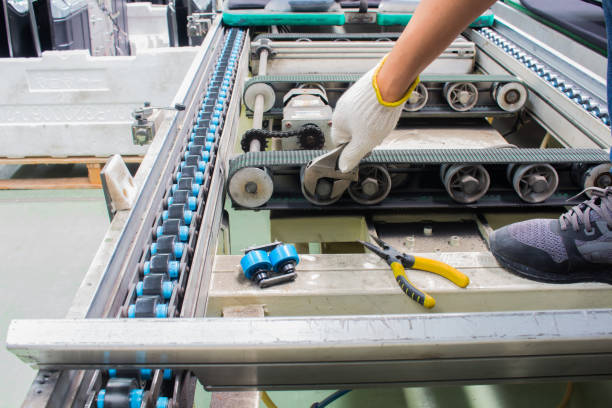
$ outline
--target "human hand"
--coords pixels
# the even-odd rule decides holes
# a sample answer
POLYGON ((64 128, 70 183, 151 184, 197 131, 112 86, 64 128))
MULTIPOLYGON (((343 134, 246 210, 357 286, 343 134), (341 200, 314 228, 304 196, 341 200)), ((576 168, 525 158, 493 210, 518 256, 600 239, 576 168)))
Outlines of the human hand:
POLYGON ((363 157, 370 153, 373 148, 382 142, 395 127, 399 119, 404 104, 419 82, 418 78, 412 83, 403 98, 395 102, 386 102, 381 97, 376 78, 385 60, 385 56, 378 65, 365 74, 344 93, 336 104, 332 119, 331 139, 335 145, 347 144, 339 159, 338 166, 340 171, 347 172, 355 168, 363 157))

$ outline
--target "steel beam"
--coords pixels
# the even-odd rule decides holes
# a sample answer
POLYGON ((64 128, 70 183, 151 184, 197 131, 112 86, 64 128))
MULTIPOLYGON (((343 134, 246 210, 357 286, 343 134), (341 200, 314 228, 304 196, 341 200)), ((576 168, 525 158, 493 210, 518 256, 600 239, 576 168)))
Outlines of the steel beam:
POLYGON ((122 366, 167 367, 193 370, 206 386, 234 388, 320 386, 329 387, 344 384, 370 385, 376 383, 413 384, 454 383, 474 383, 550 378, 612 377, 612 309, 436 314, 257 318, 151 319, 14 320, 8 330, 7 347, 25 362, 41 368, 106 368, 122 366))

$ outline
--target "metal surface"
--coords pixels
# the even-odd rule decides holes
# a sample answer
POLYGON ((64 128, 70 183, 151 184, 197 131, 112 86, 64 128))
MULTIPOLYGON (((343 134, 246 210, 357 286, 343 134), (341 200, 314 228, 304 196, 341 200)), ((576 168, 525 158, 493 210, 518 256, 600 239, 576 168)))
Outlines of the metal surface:
MULTIPOLYGON (((199 95, 202 81, 214 62, 210 59, 211 45, 219 40, 222 30, 220 21, 216 21, 188 72, 173 102, 187 105, 187 111, 177 113, 163 122, 135 178, 135 184, 141 188, 132 211, 119 211, 114 218, 105 237, 84 279, 67 316, 80 318, 93 317, 114 316, 124 297, 130 278, 128 270, 135 271, 143 242, 150 236, 150 226, 156 213, 150 209, 160 201, 166 186, 170 183, 171 165, 180 152, 181 135, 185 136, 190 127, 183 126, 183 122, 190 122, 197 109, 197 104, 193 103, 199 95)), ((88 385, 94 383, 98 377, 95 371, 75 372, 63 370, 52 389, 47 393, 30 392, 23 405, 30 407, 82 406, 86 398, 88 385)), ((41 385, 34 383, 33 390, 41 385)))
POLYGON ((341 172, 337 167, 338 159, 342 151, 346 145, 341 145, 336 148, 311 160, 307 165, 301 178, 302 191, 306 199, 316 205, 324 205, 331 204, 339 199, 352 182, 358 182, 358 170, 354 169, 346 173, 341 172))
MULTIPOLYGON (((119 211, 85 279, 67 320, 13 321, 6 345, 23 360, 45 370, 40 372, 26 402, 27 407, 83 406, 88 392, 100 385, 99 369, 122 367, 169 367, 194 371, 203 384, 215 388, 306 388, 360 386, 379 384, 442 384, 612 377, 612 308, 609 285, 583 284, 553 287, 520 279, 501 270, 489 252, 429 254, 466 271, 473 283, 468 290, 460 290, 434 276, 416 271, 409 274, 419 285, 442 299, 434 314, 418 314, 423 311, 399 293, 386 265, 379 258, 360 254, 304 257, 296 281, 262 291, 241 277, 236 267, 238 257, 214 257, 223 210, 225 177, 237 171, 227 163, 238 127, 242 82, 248 70, 249 44, 244 47, 240 60, 236 90, 232 93, 215 168, 194 254, 190 280, 186 288, 181 319, 102 319, 115 316, 131 280, 156 212, 183 142, 188 136, 206 75, 215 62, 210 57, 222 30, 217 20, 210 30, 177 100, 189 108, 163 123, 150 149, 135 182, 143 187, 132 212, 119 211), (277 317, 255 318, 192 318, 218 315, 222 307, 237 304, 265 303, 267 312, 277 317), (278 317, 296 314, 303 317, 278 317)), ((529 71, 518 67, 515 72, 530 79, 529 111, 568 146, 607 146, 601 129, 572 102, 529 71)), ((330 197, 346 187, 335 188, 337 152, 313 159, 324 167, 318 174, 304 173, 305 184, 313 192, 320 179, 331 178, 330 197)), ((469 32, 485 52, 477 60, 486 71, 504 73, 505 57, 474 31, 469 32)), ((274 92, 266 97, 253 96, 254 124, 261 128, 264 109, 274 98, 274 92)), ((480 161, 485 153, 497 157, 495 150, 459 158, 466 163, 480 161)), ((445 155, 436 151, 411 156, 423 162, 445 155)), ((266 73, 268 51, 263 49, 259 68, 266 73)), ((509 152, 527 164, 535 157, 509 152)), ((185 392, 192 395, 193 380, 186 381, 185 392)), ((371 191, 375 180, 365 180, 364 190, 371 191)), ((398 161, 390 152, 376 154, 398 161)), ((552 156, 557 153, 549 149, 537 153, 552 156)), ((557 64, 552 53, 545 58, 552 64, 557 64)), ((341 180, 348 185, 357 173, 341 180)), ((563 160, 574 157, 565 151, 563 160)), ((187 397, 182 405, 192 406, 187 397)))
MULTIPOLYGON (((503 2, 496 2, 490 7, 495 15, 497 20, 501 19, 524 32, 528 32, 533 38, 541 40, 531 45, 539 56, 546 52, 551 58, 551 62, 555 60, 566 64, 570 61, 577 61, 587 70, 577 73, 581 77, 588 73, 593 75, 587 80, 592 81, 594 80, 600 84, 606 84, 601 80, 606 78, 606 57, 590 49, 579 42, 570 40, 566 35, 538 21, 508 5, 503 2), (540 45, 544 41, 548 49, 545 51, 536 48, 536 44, 540 45), (551 48, 554 52, 550 52, 551 48)), ((571 70, 575 70, 579 67, 574 65, 571 70)))
MULTIPOLYGON (((402 111, 402 117, 417 118, 437 118, 456 117, 467 118, 504 117, 515 116, 515 113, 502 109, 494 99, 491 90, 499 84, 522 83, 517 77, 509 75, 453 74, 429 75, 425 74, 420 77, 421 83, 427 86, 428 97, 424 106, 418 110, 406 110, 402 111), (471 91, 462 93, 464 101, 458 101, 449 106, 446 90, 455 83, 464 83, 464 87, 469 87, 471 91)), ((256 76, 249 79, 245 85, 244 97, 247 108, 253 110, 256 93, 263 93, 265 97, 264 109, 267 117, 282 117, 284 108, 283 101, 286 94, 300 84, 314 84, 325 87, 328 104, 333 107, 343 92, 363 74, 346 72, 340 69, 339 73, 329 74, 311 74, 274 75, 256 76)))
MULTIPOLYGON (((304 41, 309 35, 304 34, 301 41, 285 41, 281 40, 265 41, 265 39, 253 42, 253 53, 272 50, 268 73, 272 75, 278 74, 319 73, 366 72, 375 66, 385 55, 389 53, 396 41, 363 41, 358 38, 351 40, 351 34, 343 35, 337 35, 336 41, 304 41)), ((455 40, 446 50, 423 71, 427 74, 468 74, 473 72, 475 52, 474 44, 460 37, 455 40)), ((259 64, 256 57, 252 59, 252 70, 257 71, 259 64)), ((399 33, 389 33, 388 37, 396 39, 399 33)))
POLYGON ((25 361, 43 367, 107 367, 120 364, 191 368, 202 382, 210 386, 256 387, 335 386, 341 384, 370 384, 388 382, 398 384, 469 383, 525 380, 529 378, 612 377, 612 309, 595 310, 537 311, 495 313, 387 315, 302 318, 224 318, 132 321, 113 319, 14 321, 9 328, 7 346, 25 361))
MULTIPOLYGON (((477 64, 486 72, 493 74, 511 73, 521 78, 530 90, 525 107, 541 125, 555 136, 560 142, 569 147, 584 147, 595 146, 607 148, 612 144, 612 139, 609 128, 598 118, 587 111, 579 104, 570 99, 562 92, 546 81, 532 69, 528 68, 525 64, 488 39, 477 30, 466 30, 465 35, 477 44, 481 52, 477 53, 477 64)), ((520 36, 532 41, 542 47, 547 47, 539 41, 518 28, 498 19, 494 28, 505 27, 504 33, 512 33, 513 40, 520 36)), ((579 67, 580 63, 573 61, 565 62, 579 67)), ((596 93, 600 94, 606 90, 600 86, 596 93)))

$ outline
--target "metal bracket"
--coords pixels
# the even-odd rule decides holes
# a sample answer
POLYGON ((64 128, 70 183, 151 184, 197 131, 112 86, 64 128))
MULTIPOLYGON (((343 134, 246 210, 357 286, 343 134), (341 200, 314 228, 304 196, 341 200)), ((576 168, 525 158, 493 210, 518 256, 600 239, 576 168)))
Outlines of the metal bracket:
POLYGON ((143 145, 151 143, 155 133, 155 122, 148 119, 153 115, 153 110, 172 110, 181 111, 185 110, 185 106, 181 104, 176 104, 172 107, 152 107, 150 102, 144 102, 143 107, 133 110, 132 115, 135 120, 132 126, 132 133, 133 143, 137 145, 143 145))
POLYGON ((187 17, 187 34, 189 38, 190 45, 196 46, 201 44, 209 29, 212 23, 213 14, 209 13, 193 13, 187 17))

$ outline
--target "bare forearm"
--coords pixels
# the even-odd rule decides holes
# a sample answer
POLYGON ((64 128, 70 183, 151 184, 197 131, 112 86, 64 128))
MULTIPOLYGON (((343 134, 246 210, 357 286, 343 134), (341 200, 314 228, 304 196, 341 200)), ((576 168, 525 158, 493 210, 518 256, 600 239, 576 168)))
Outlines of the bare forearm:
POLYGON ((404 30, 385 62, 378 75, 377 80, 384 101, 395 101, 400 99, 408 89, 410 85, 421 72, 446 49, 459 33, 485 10, 495 2, 495 0, 422 0, 409 23, 404 30))

